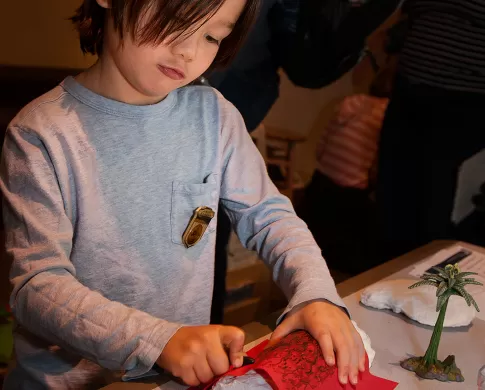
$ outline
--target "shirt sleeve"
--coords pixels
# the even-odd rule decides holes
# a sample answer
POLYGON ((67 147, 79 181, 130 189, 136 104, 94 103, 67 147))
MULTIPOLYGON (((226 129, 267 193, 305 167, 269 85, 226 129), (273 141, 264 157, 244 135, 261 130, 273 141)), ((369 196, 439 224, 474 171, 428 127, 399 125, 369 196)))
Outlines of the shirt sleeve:
POLYGON ((283 291, 289 301, 285 314, 298 304, 319 299, 325 299, 341 307, 345 307, 338 293, 320 249, 306 225, 296 214, 289 199, 281 195, 268 176, 264 161, 246 130, 242 118, 235 108, 221 97, 221 108, 223 172, 221 183, 221 202, 231 221, 237 235, 244 246, 251 250, 255 250, 272 271, 273 279, 283 291))
POLYGON ((6 232, 6 249, 13 262, 10 277, 13 287, 10 304, 19 325, 45 340, 97 363, 103 367, 112 370, 127 370, 127 377, 142 375, 153 366, 170 337, 180 328, 180 324, 170 323, 106 298, 85 286, 76 279, 76 270, 70 259, 74 232, 72 224, 65 211, 65 205, 51 158, 43 141, 34 131, 11 126, 6 133, 0 167, 0 187, 3 194, 4 221, 6 232))

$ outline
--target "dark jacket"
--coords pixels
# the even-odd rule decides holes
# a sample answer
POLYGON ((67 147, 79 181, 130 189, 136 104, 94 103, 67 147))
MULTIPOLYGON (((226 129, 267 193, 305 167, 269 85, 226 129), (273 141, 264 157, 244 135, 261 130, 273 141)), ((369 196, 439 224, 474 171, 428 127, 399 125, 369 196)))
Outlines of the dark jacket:
POLYGON ((280 80, 278 70, 281 66, 294 84, 307 88, 321 88, 335 81, 352 68, 361 57, 365 44, 365 40, 387 17, 393 13, 400 0, 363 1, 357 6, 347 0, 328 2, 316 0, 263 0, 258 18, 243 47, 230 67, 224 71, 215 73, 209 77, 209 82, 240 110, 249 131, 254 130, 263 120, 278 97, 280 80))
POLYGON ((280 66, 271 51, 271 41, 274 36, 269 19, 271 14, 279 4, 278 0, 263 0, 258 18, 244 45, 229 68, 223 71, 215 72, 209 76, 209 83, 216 88, 230 101, 236 106, 241 113, 249 131, 254 130, 264 119, 279 95, 279 79, 278 70, 280 66))

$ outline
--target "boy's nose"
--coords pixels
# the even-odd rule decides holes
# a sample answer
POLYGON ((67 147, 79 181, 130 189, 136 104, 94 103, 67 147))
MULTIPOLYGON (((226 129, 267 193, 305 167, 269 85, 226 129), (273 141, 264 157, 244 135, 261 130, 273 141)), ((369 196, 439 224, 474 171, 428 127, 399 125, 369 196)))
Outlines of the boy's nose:
POLYGON ((195 38, 194 40, 192 36, 182 40, 178 42, 175 42, 172 49, 174 54, 183 57, 184 61, 188 62, 192 62, 196 56, 197 50, 197 43, 195 38))

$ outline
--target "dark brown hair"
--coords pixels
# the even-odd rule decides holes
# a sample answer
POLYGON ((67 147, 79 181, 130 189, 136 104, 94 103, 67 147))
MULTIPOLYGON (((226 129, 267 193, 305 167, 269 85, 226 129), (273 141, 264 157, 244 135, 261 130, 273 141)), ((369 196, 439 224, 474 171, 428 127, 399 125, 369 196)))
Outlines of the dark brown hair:
MULTIPOLYGON (((226 0, 110 0, 110 9, 106 10, 98 4, 96 0, 84 0, 82 4, 71 19, 79 33, 81 50, 85 53, 101 55, 103 48, 104 29, 107 16, 111 17, 115 29, 123 40, 124 33, 129 33, 137 44, 159 44, 174 33, 174 40, 186 34, 189 35, 194 32, 191 27, 208 19, 216 13, 226 0), (148 15, 152 15, 144 26, 139 25, 140 19, 148 15)), ((230 35, 222 41, 217 55, 211 67, 215 68, 222 67, 228 64, 237 52, 248 33, 257 15, 260 0, 247 0, 246 4, 230 35)))

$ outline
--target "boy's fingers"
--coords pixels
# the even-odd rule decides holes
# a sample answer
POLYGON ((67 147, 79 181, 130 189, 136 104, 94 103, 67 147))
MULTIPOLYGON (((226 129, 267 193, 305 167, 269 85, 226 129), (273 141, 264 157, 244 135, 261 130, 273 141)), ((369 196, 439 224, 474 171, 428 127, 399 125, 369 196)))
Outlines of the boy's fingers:
POLYGON ((214 347, 213 351, 209 353, 207 358, 209 366, 210 366, 212 371, 216 376, 224 374, 229 370, 230 365, 229 360, 229 356, 223 348, 222 344, 219 344, 219 347, 214 347))
POLYGON ((367 368, 366 365, 365 353, 361 355, 359 362, 359 371, 361 372, 365 372, 367 368))
POLYGON ((336 331, 332 333, 334 345, 337 355, 337 360, 339 376, 339 380, 341 384, 347 384, 350 371, 350 359, 351 359, 349 347, 341 331, 336 331))
POLYGON ((359 349, 358 354, 359 352, 359 371, 361 372, 365 372, 367 368, 366 365, 366 353, 363 342, 359 334, 357 332, 357 338, 358 338, 357 342, 358 342, 359 349))
POLYGON ((239 353, 235 353, 232 357, 231 363, 234 367, 235 368, 239 368, 243 366, 244 362, 244 357, 247 355, 243 352, 237 352, 239 353))
POLYGON ((297 329, 295 326, 295 321, 293 316, 291 316, 287 318, 279 325, 278 325, 274 332, 272 334, 268 344, 265 348, 268 348, 274 345, 280 341, 282 339, 292 332, 297 329))
POLYGON ((224 326, 219 330, 220 335, 220 339, 222 344, 229 349, 229 359, 232 365, 237 368, 242 366, 243 362, 243 350, 244 346, 245 336, 244 332, 240 329, 235 327, 224 326))
POLYGON ((334 347, 331 335, 327 332, 325 332, 320 335, 319 335, 317 340, 322 351, 325 360, 328 365, 331 366, 335 365, 335 358, 334 347))
POLYGON ((344 331, 344 335, 346 343, 349 349, 350 357, 349 378, 350 382, 355 386, 358 382, 358 375, 359 369, 360 351, 358 341, 355 336, 356 330, 350 322, 349 325, 344 331))
POLYGON ((351 324, 351 330, 357 350, 356 352, 358 355, 358 370, 361 372, 365 372, 367 368, 366 365, 366 353, 363 341, 360 334, 354 326, 355 325, 351 324))
POLYGON ((349 376, 350 382, 354 385, 358 384, 359 362, 359 352, 358 347, 355 343, 353 339, 352 334, 349 334, 350 351, 351 355, 350 364, 350 371, 349 376))
POLYGON ((200 383, 200 381, 198 380, 194 370, 192 369, 188 370, 187 370, 181 378, 183 382, 187 385, 192 386, 198 386, 200 383))
POLYGON ((208 359, 202 359, 195 365, 194 370, 195 374, 200 382, 201 383, 207 383, 215 376, 207 360, 208 359))

